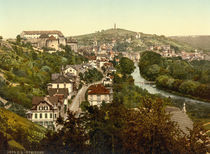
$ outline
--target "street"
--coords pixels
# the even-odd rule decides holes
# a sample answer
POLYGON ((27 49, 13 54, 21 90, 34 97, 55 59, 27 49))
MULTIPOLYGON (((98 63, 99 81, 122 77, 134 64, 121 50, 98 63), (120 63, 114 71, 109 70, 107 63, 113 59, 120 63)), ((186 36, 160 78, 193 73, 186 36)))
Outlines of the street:
POLYGON ((83 85, 83 87, 78 91, 77 95, 73 98, 72 102, 69 107, 69 110, 75 112, 73 113, 78 113, 78 115, 81 111, 80 104, 82 101, 85 101, 85 94, 89 86, 96 84, 98 84, 103 83, 101 82, 105 79, 104 78, 100 81, 98 81, 87 85, 83 85))

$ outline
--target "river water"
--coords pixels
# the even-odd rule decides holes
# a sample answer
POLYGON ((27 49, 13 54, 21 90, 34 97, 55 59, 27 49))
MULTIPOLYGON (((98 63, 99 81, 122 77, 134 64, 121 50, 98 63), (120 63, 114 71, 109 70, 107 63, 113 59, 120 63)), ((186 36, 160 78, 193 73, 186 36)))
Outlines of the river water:
POLYGON ((202 106, 210 107, 210 103, 202 101, 196 100, 189 98, 181 96, 176 95, 162 90, 156 88, 155 85, 149 84, 144 84, 144 83, 146 80, 140 75, 140 71, 138 66, 137 63, 135 65, 136 67, 133 73, 132 74, 132 75, 134 79, 135 85, 147 90, 149 93, 154 94, 160 94, 165 97, 169 97, 175 99, 180 99, 186 101, 184 102, 189 102, 194 104, 198 104, 202 106))

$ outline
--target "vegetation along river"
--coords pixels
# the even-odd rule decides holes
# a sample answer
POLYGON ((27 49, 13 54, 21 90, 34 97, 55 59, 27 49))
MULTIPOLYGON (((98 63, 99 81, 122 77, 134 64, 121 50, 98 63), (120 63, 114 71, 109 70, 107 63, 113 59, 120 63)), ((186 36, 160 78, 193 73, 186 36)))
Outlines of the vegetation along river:
POLYGON ((159 94, 165 97, 171 97, 169 98, 184 100, 186 102, 188 102, 199 105, 199 106, 208 107, 208 108, 210 107, 210 103, 206 102, 193 99, 182 96, 180 96, 167 92, 163 90, 161 90, 157 88, 156 88, 154 84, 148 84, 144 82, 147 82, 147 80, 146 80, 141 76, 139 68, 137 62, 135 65, 136 67, 133 73, 132 74, 133 77, 135 81, 135 85, 147 90, 149 93, 154 94, 159 94))

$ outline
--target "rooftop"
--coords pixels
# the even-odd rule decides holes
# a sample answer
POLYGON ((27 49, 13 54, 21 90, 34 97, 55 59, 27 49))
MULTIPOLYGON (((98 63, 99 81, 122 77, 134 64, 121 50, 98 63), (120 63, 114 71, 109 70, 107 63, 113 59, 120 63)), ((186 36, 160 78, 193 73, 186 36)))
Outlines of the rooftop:
POLYGON ((54 80, 50 83, 70 83, 70 80, 62 75, 59 76, 54 80))
POLYGON ((89 91, 88 94, 110 94, 110 90, 106 89, 102 84, 96 84, 98 85, 93 85, 88 88, 89 91))
POLYGON ((24 31, 22 32, 26 35, 37 35, 35 34, 40 35, 44 34, 51 35, 49 34, 53 35, 51 34, 57 34, 57 35, 62 37, 63 36, 64 36, 61 31, 55 30, 51 30, 53 31, 24 31))

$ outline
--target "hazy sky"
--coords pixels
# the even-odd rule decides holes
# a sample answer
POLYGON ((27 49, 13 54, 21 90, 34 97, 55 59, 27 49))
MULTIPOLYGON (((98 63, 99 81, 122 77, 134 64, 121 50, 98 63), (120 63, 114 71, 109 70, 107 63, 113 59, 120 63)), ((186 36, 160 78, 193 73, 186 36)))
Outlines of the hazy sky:
POLYGON ((100 30, 112 28, 115 22, 117 27, 152 34, 175 35, 196 35, 200 34, 205 35, 210 35, 210 0, 0 0, 0 35, 6 38, 10 37, 14 37, 22 31, 25 30, 61 30, 65 36, 69 36, 90 33, 100 30))

